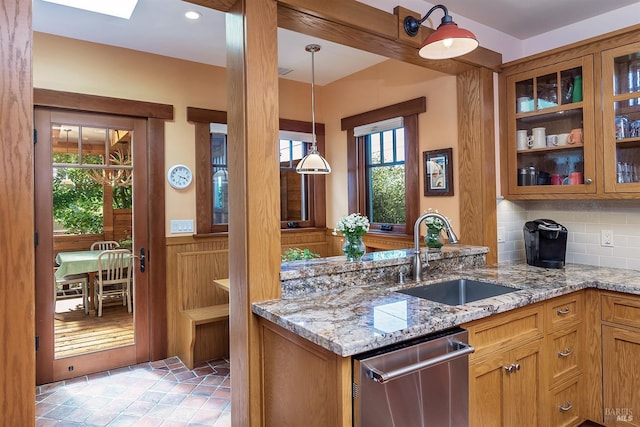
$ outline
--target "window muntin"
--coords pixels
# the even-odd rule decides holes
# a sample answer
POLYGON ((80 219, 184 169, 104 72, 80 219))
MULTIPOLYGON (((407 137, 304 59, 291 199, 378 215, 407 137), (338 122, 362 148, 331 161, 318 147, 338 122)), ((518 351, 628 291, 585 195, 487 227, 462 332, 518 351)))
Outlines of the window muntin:
POLYGON ((369 134, 364 137, 365 145, 365 177, 366 213, 371 223, 398 224, 404 224, 406 220, 405 209, 406 211, 405 197, 406 187, 405 183, 404 146, 404 128, 399 128, 369 134))
POLYGON ((405 223, 387 226, 383 223, 372 223, 369 231, 382 231, 397 234, 411 234, 414 222, 419 217, 420 203, 420 186, 418 170, 420 169, 418 126, 418 114, 426 112, 426 97, 420 97, 410 100, 347 117, 341 118, 341 129, 347 132, 348 198, 348 206, 349 212, 367 212, 367 202, 365 160, 365 136, 372 133, 382 132, 402 127, 404 131, 404 140, 402 144, 396 139, 396 161, 402 160, 404 164, 404 174, 405 190, 404 194, 405 212, 405 223))
MULTIPOLYGON (((227 164, 229 146, 226 137, 226 112, 187 107, 187 120, 195 124, 196 150, 196 166, 197 234, 205 234, 228 231, 229 212, 228 203, 229 168, 234 167, 227 164), (224 148, 224 157, 214 156, 215 149, 212 145, 212 133, 221 133, 225 135, 224 148)), ((311 123, 294 120, 280 119, 280 139, 283 146, 281 175, 285 174, 289 175, 289 185, 292 181, 305 193, 296 200, 291 200, 291 191, 281 189, 281 194, 287 197, 281 197, 281 212, 289 212, 281 217, 281 228, 326 227, 325 177, 321 175, 300 175, 295 172, 295 167, 300 159, 305 155, 311 144, 303 140, 311 140, 311 123), (287 205, 287 209, 282 208, 283 203, 287 205)), ((317 148, 322 154, 324 147, 324 124, 316 123, 317 148)))

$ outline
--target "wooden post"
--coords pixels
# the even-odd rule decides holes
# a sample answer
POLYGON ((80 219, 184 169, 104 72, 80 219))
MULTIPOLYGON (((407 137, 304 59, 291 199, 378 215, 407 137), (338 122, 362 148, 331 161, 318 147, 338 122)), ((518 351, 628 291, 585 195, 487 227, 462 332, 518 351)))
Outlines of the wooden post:
POLYGON ((486 68, 478 68, 457 75, 458 131, 459 148, 458 152, 460 191, 461 242, 465 244, 488 246, 490 250, 487 256, 487 264, 497 264, 497 228, 495 140, 493 104, 493 72, 486 68))
POLYGON ((34 223, 33 127, 32 84, 32 28, 31 0, 3 0, 0 23, 0 112, 0 257, 3 261, 0 272, 0 366, 0 426, 33 426, 35 422, 35 366, 34 223))
POLYGON ((252 314, 251 303, 280 297, 280 253, 278 121, 277 30, 277 13, 276 2, 272 0, 238 0, 227 15, 228 133, 229 159, 229 218, 230 326, 230 349, 232 372, 232 419, 235 426, 260 426, 262 419, 260 338, 257 317, 252 314))

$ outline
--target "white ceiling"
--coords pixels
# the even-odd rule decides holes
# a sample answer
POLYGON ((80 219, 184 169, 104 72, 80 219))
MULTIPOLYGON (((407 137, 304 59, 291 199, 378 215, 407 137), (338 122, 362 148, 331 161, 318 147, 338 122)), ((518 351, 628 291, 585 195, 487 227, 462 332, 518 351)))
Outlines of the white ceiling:
MULTIPOLYGON (((57 5, 39 0, 33 0, 33 27, 35 31, 126 48, 213 65, 226 66, 225 18, 223 13, 177 0, 139 0, 130 21, 57 5), (189 20, 183 16, 188 9, 201 12, 202 16, 197 22, 189 20)), ((638 3, 634 0, 448 0, 446 5, 455 21, 457 15, 488 26, 519 39, 524 39, 628 5, 638 3)), ((315 56, 316 84, 323 85, 382 61, 383 57, 285 30, 278 29, 279 67, 295 70, 283 78, 309 82, 311 78, 310 63, 310 54, 303 49, 306 44, 317 43, 323 47, 315 56)), ((424 14, 433 5, 423 0, 358 0, 391 13, 397 3, 424 14)), ((435 11, 433 21, 437 26, 442 16, 442 11, 435 11)), ((60 54, 73 55, 69 51, 60 54)))

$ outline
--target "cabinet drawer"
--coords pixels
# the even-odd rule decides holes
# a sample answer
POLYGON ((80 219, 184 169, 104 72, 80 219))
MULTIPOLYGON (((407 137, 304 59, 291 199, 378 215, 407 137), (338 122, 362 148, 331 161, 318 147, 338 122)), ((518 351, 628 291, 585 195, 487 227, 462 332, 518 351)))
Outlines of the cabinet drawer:
POLYGON ((559 386, 551 391, 548 402, 547 411, 549 417, 549 421, 548 425, 555 427, 577 426, 581 420, 580 415, 581 408, 580 393, 580 387, 581 375, 573 380, 565 384, 559 386))
POLYGON ((612 295, 602 295, 602 320, 615 323, 636 327, 640 327, 640 297, 631 297, 612 295))
POLYGON ((534 305, 491 316, 491 317, 472 322, 462 326, 469 331, 469 342, 475 348, 475 352, 470 355, 470 361, 493 351, 505 348, 530 339, 538 337, 542 337, 543 332, 542 305, 534 305))
POLYGON ((548 384, 553 387, 560 382, 582 371, 584 352, 583 344, 584 340, 583 336, 584 327, 582 322, 572 327, 558 331, 547 336, 547 343, 545 353, 545 359, 547 366, 548 384))
POLYGON ((549 300, 545 304, 545 310, 547 321, 547 331, 552 332, 565 327, 582 320, 584 312, 584 293, 581 291, 549 300))

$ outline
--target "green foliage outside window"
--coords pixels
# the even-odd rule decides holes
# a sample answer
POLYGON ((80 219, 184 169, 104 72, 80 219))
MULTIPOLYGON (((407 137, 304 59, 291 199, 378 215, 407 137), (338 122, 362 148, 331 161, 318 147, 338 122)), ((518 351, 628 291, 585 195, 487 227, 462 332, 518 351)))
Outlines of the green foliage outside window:
MULTIPOLYGON (((99 234, 103 232, 103 186, 91 178, 91 169, 68 168, 57 168, 53 177, 53 214, 54 222, 62 226, 67 234, 99 234)), ((113 187, 113 207, 117 209, 130 209, 132 205, 131 200, 131 186, 127 187, 113 187)), ((77 154, 55 153, 53 157, 53 163, 77 164, 77 154)), ((84 156, 83 160, 86 164, 89 156, 84 156)))
POLYGON ((370 212, 370 221, 376 223, 405 224, 405 176, 404 165, 396 165, 398 166, 376 167, 370 169, 371 175, 371 202, 372 212, 370 212))

